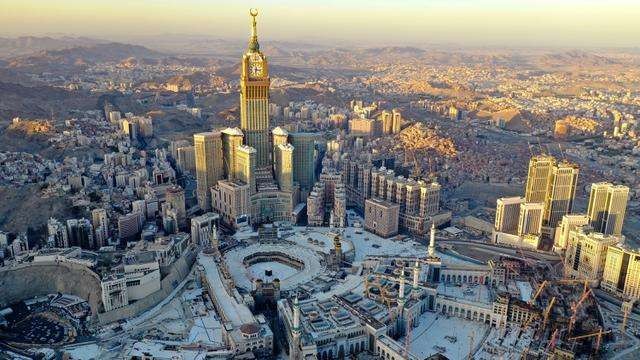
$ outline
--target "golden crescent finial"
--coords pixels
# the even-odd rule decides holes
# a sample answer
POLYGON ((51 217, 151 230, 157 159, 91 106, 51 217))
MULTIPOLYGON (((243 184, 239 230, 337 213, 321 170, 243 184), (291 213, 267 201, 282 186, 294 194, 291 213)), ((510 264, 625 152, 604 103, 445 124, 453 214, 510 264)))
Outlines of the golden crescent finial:
POLYGON ((258 9, 254 8, 250 8, 249 12, 252 17, 256 17, 258 14, 258 9))

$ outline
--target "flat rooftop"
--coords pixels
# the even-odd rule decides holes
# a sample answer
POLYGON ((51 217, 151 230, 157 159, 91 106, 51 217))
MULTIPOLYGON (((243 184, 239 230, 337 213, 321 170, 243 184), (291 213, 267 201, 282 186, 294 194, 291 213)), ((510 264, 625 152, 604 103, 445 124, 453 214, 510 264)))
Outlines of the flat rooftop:
POLYGON ((239 327, 244 324, 255 323, 255 319, 249 308, 244 304, 239 303, 234 296, 228 293, 223 281, 217 265, 213 257, 199 253, 198 258, 199 264, 203 266, 206 278, 211 288, 218 290, 209 295, 217 303, 224 313, 223 317, 227 319, 232 323, 234 327, 239 327))

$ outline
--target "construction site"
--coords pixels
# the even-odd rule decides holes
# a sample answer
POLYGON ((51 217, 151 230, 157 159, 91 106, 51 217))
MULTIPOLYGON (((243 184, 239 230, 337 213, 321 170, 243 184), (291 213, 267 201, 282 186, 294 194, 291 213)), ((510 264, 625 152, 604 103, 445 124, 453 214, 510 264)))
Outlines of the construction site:
POLYGON ((543 356, 552 358, 565 359, 599 356, 603 342, 612 339, 611 330, 605 328, 603 317, 599 307, 598 302, 587 282, 576 280, 546 280, 539 284, 535 293, 529 303, 543 309, 542 319, 533 325, 534 339, 529 349, 525 349, 524 354, 525 358, 543 356))

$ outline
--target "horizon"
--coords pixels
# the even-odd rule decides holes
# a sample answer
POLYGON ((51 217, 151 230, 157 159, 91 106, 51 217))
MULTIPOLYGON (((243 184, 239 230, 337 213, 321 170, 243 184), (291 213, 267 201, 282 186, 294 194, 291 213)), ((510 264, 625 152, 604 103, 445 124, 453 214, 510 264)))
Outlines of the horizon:
POLYGON ((524 0, 515 3, 504 0, 485 0, 479 1, 457 0, 449 2, 437 0, 424 5, 415 0, 406 1, 400 4, 386 0, 367 2, 367 15, 361 10, 365 2, 360 0, 343 3, 333 0, 318 6, 306 1, 293 7, 290 0, 271 1, 267 4, 251 1, 240 4, 229 4, 218 1, 189 0, 182 2, 171 0, 156 2, 149 0, 136 0, 124 5, 100 0, 89 2, 70 0, 52 3, 35 0, 5 5, 7 10, 0 17, 4 25, 0 36, 12 38, 25 36, 82 37, 115 42, 137 42, 164 36, 198 37, 232 41, 247 38, 249 31, 248 8, 257 6, 260 12, 258 16, 258 31, 262 41, 303 43, 325 45, 371 47, 380 46, 412 46, 419 47, 442 46, 515 48, 637 48, 640 29, 634 22, 640 15, 640 5, 626 0, 618 0, 605 4, 590 0, 568 0, 559 5, 547 0, 539 1, 524 0), (416 6, 423 6, 425 11, 415 11, 416 6))

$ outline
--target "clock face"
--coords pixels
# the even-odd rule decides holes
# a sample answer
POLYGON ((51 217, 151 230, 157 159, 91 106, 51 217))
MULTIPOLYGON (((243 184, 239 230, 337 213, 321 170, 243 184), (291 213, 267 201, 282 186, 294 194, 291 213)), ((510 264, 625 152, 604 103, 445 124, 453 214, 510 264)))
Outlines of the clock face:
POLYGON ((263 66, 261 62, 253 62, 249 64, 249 68, 250 74, 252 77, 261 77, 263 73, 263 66))

